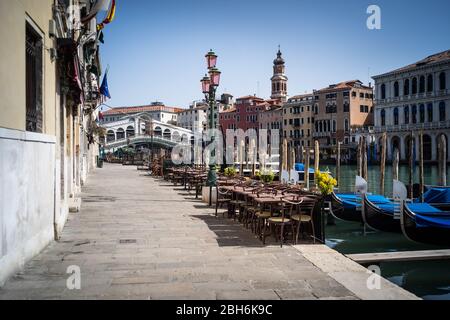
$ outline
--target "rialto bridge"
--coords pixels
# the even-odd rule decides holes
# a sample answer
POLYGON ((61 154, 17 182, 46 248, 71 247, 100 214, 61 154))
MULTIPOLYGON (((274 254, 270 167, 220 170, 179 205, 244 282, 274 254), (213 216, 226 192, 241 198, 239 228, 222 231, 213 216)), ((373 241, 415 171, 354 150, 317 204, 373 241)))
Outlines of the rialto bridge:
POLYGON ((194 138, 194 133, 190 130, 186 129, 170 124, 154 120, 146 114, 136 114, 138 115, 126 116, 117 121, 101 124, 106 131, 106 135, 104 138, 104 145, 105 151, 112 151, 127 146, 150 145, 151 143, 155 147, 169 149, 181 142, 190 143, 194 138))

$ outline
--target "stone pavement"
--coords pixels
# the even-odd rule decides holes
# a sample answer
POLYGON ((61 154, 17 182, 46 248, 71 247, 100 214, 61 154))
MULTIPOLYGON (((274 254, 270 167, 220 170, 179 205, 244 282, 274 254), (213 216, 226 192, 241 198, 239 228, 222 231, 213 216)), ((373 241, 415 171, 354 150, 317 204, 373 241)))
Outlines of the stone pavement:
POLYGON ((104 168, 93 173, 83 190, 81 211, 70 216, 59 242, 55 242, 29 263, 22 272, 10 279, 0 291, 0 299, 219 299, 358 299, 355 295, 308 260, 293 246, 280 247, 274 243, 264 246, 247 230, 237 223, 213 216, 213 211, 180 187, 174 187, 166 182, 150 177, 133 167, 105 164, 104 168), (66 283, 70 275, 67 271, 68 266, 79 266, 81 273, 81 290, 68 290, 66 283))

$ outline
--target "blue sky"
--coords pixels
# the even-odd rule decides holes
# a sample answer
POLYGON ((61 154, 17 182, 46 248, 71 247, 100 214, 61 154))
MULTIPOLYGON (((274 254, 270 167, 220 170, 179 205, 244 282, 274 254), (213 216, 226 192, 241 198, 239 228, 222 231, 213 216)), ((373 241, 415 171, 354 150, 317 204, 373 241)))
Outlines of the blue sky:
POLYGON ((126 106, 147 104, 153 101, 161 101, 170 106, 188 107, 189 103, 202 98, 200 80, 206 70, 204 56, 211 47, 219 56, 218 67, 223 72, 219 93, 228 92, 237 97, 253 93, 267 99, 270 95, 272 70, 272 64, 279 44, 286 62, 289 96, 300 94, 346 80, 359 79, 365 83, 369 81, 369 75, 376 75, 414 62, 434 53, 450 49, 450 0, 440 0, 415 1, 409 0, 339 0, 150 0, 117 0, 116 20, 105 28, 105 43, 102 47, 102 64, 110 67, 108 78, 112 99, 107 103, 113 106, 126 106), (382 30, 370 30, 366 28, 367 7, 372 4, 380 5, 382 15, 382 30))

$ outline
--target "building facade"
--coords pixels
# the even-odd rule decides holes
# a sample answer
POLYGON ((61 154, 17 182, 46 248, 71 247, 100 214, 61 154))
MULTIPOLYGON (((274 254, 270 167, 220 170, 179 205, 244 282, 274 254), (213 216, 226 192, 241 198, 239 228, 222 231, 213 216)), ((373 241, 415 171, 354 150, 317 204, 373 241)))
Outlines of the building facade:
POLYGON ((184 109, 178 112, 177 121, 178 126, 186 129, 191 130, 197 133, 200 133, 207 128, 208 105, 204 102, 194 102, 188 109, 184 109))
POLYGON ((380 75, 374 76, 376 91, 375 120, 375 130, 377 142, 381 137, 383 132, 387 132, 387 159, 392 160, 394 149, 398 149, 401 160, 406 161, 410 155, 409 144, 410 134, 413 131, 416 160, 419 156, 419 145, 418 133, 423 131, 424 162, 437 161, 438 138, 442 135, 447 139, 447 150, 449 149, 450 125, 450 50, 443 52, 430 56, 413 64, 380 75))
POLYGON ((336 147, 339 141, 344 145, 344 149, 356 149, 357 139, 362 130, 369 130, 373 125, 373 89, 370 85, 365 87, 360 80, 353 80, 331 85, 328 87, 314 92, 314 116, 314 129, 313 138, 320 142, 321 148, 332 150, 336 147))
POLYGON ((306 94, 304 95, 299 95, 291 97, 283 106, 282 116, 283 126, 283 137, 287 138, 289 145, 296 147, 300 146, 307 147, 312 147, 312 140, 314 125, 314 118, 313 114, 314 102, 314 94, 306 94))
POLYGON ((53 240, 58 239, 67 219, 70 209, 77 209, 79 202, 79 192, 89 173, 95 167, 99 149, 98 141, 101 131, 97 124, 98 116, 96 109, 100 101, 99 86, 101 71, 96 15, 90 1, 74 0, 69 1, 49 0, 36 1, 30 0, 0 1, 0 88, 2 100, 0 104, 0 193, 2 197, 0 208, 0 285, 53 240))

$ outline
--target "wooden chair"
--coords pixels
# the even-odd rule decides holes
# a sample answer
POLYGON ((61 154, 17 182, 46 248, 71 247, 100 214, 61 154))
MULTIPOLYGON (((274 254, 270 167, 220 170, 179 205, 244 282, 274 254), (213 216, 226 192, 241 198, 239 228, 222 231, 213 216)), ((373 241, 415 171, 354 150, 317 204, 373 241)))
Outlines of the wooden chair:
MULTIPOLYGON (((230 191, 219 186, 218 185, 216 189, 217 191, 217 198, 215 210, 215 215, 217 218, 218 214, 218 208, 226 204, 228 209, 229 209, 229 205, 231 201, 231 191, 230 191)), ((223 218, 225 215, 225 211, 223 214, 223 218)))
POLYGON ((300 207, 298 213, 291 216, 291 218, 296 226, 295 239, 295 244, 297 244, 300 233, 302 230, 301 228, 302 224, 310 224, 312 232, 313 242, 315 245, 315 231, 313 217, 313 213, 317 200, 315 199, 309 199, 303 201, 300 207))
POLYGON ((285 227, 290 226, 293 238, 294 238, 295 234, 294 223, 291 218, 293 214, 293 210, 297 208, 303 201, 303 199, 296 196, 290 196, 292 197, 281 198, 281 202, 282 206, 280 212, 281 216, 276 217, 272 216, 267 221, 269 227, 274 229, 274 235, 276 240, 280 239, 281 248, 283 248, 285 227), (279 231, 279 238, 276 236, 278 235, 277 231, 279 231))

